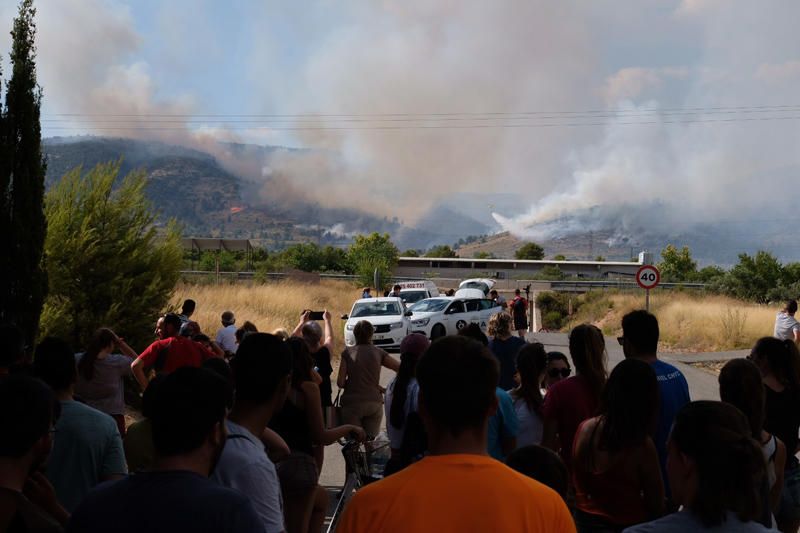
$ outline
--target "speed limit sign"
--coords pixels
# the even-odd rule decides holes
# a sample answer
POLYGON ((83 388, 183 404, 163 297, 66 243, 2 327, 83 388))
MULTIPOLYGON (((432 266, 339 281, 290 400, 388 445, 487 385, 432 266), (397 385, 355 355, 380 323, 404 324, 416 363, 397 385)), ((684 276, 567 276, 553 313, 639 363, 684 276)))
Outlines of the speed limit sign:
POLYGON ((638 270, 636 274, 636 281, 641 288, 649 290, 654 288, 660 283, 660 272, 654 265, 643 265, 638 270))

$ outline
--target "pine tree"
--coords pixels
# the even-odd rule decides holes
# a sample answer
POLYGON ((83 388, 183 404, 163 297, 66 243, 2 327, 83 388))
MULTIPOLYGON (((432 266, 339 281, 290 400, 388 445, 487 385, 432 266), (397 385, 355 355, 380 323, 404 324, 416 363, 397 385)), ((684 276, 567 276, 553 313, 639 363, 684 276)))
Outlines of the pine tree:
POLYGON ((3 292, 0 296, 0 322, 16 322, 23 330, 29 344, 33 342, 37 334, 40 315, 47 287, 46 274, 43 267, 43 251, 46 229, 43 201, 46 166, 42 155, 41 140, 40 111, 42 92, 36 81, 35 46, 35 10, 32 0, 22 0, 12 29, 11 75, 6 87, 2 142, 4 168, 0 168, 0 184, 4 192, 4 223, 8 223, 4 236, 3 292))

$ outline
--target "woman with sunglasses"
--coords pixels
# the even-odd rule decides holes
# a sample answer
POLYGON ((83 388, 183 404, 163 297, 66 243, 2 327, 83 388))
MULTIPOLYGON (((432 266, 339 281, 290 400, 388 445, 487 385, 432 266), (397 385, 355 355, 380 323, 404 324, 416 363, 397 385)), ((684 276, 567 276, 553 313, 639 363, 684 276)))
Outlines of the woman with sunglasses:
POLYGON ((543 377, 547 359, 544 347, 540 342, 526 345, 518 351, 516 362, 516 367, 519 378, 519 386, 510 391, 511 396, 518 421, 517 448, 541 444, 543 428, 541 416, 541 408, 544 401, 540 387, 543 377))
POLYGON ((765 415, 763 429, 781 440, 785 444, 787 458, 784 470, 784 486, 775 516, 779 530, 796 532, 800 524, 800 465, 795 455, 798 450, 798 431, 800 427, 800 354, 793 340, 782 340, 772 337, 764 337, 757 341, 749 358, 760 369, 765 393, 765 415))
POLYGON ((569 361, 565 354, 557 351, 547 352, 547 363, 545 379, 544 378, 545 389, 549 390, 555 384, 569 377, 571 373, 571 369, 569 361))

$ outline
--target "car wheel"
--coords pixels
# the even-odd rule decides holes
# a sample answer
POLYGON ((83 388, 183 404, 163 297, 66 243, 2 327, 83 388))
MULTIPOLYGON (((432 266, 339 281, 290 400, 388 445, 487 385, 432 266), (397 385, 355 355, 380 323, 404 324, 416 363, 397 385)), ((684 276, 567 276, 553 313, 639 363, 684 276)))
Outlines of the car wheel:
POLYGON ((432 328, 431 335, 431 339, 433 340, 437 339, 446 335, 445 327, 441 324, 437 324, 432 328))

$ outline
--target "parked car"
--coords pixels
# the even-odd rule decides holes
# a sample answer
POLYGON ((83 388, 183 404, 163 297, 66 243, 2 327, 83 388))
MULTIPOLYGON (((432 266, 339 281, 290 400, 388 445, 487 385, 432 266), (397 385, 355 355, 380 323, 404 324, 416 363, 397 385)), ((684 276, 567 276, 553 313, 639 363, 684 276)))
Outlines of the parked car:
POLYGON ((477 323, 485 333, 487 331, 489 319, 492 315, 502 311, 501 307, 492 300, 487 298, 436 297, 423 300, 408 308, 412 312, 411 321, 413 331, 424 334, 433 340, 442 336, 455 334, 462 328, 470 323, 477 323))
POLYGON ((356 343, 353 331, 355 324, 362 320, 366 320, 372 324, 375 330, 373 338, 373 344, 385 349, 399 348, 400 344, 404 337, 411 332, 410 312, 405 310, 402 300, 396 297, 359 299, 354 303, 349 315, 344 315, 340 318, 346 321, 344 329, 344 337, 346 346, 354 346, 356 343))

